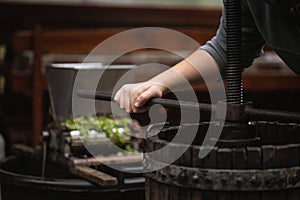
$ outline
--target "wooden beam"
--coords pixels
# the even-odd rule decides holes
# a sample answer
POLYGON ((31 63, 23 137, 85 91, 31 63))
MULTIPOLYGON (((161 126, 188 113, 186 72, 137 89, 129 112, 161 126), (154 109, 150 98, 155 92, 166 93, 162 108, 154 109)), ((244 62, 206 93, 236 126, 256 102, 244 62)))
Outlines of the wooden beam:
POLYGON ((101 186, 105 187, 116 186, 118 183, 118 179, 105 173, 91 168, 89 167, 82 167, 76 166, 78 167, 70 167, 70 172, 81 177, 101 186))

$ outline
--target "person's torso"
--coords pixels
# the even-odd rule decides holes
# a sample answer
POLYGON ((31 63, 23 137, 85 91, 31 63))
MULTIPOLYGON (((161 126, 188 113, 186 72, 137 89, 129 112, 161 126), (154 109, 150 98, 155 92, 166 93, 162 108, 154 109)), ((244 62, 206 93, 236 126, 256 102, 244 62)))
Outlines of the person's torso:
POLYGON ((287 65, 299 75, 300 75, 300 25, 298 25, 296 21, 300 15, 293 16, 290 12, 291 7, 289 0, 245 0, 248 6, 260 33, 266 42, 267 45, 274 49, 274 50, 284 61, 287 65))

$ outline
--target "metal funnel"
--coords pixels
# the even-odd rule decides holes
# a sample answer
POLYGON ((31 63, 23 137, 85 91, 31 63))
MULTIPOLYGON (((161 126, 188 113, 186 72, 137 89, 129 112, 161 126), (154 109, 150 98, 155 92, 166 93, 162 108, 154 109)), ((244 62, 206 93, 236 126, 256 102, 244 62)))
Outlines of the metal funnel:
MULTIPOLYGON (((53 64, 47 67, 46 68, 46 80, 47 78, 51 108, 52 106, 53 117, 57 125, 69 118, 73 116, 72 107, 72 101, 74 101, 74 97, 72 97, 72 93, 74 89, 91 89, 89 85, 90 81, 94 78, 98 78, 96 75, 100 73, 103 73, 99 82, 97 86, 97 90, 112 92, 117 83, 122 76, 131 69, 136 67, 133 65, 118 65, 104 66, 100 63, 81 63, 79 64, 53 64), (76 86, 81 88, 74 88, 75 79, 79 71, 84 74, 86 78, 80 80, 80 84, 76 84, 76 86)), ((96 102, 97 111, 98 109, 104 114, 111 113, 110 106, 110 102, 105 102, 100 101, 96 102)), ((77 115, 92 115, 93 113, 82 108, 82 112, 77 113, 77 115)), ((88 100, 81 100, 79 101, 90 101, 88 100)), ((132 75, 132 83, 134 78, 132 75)), ((128 76, 126 79, 128 80, 128 76)))

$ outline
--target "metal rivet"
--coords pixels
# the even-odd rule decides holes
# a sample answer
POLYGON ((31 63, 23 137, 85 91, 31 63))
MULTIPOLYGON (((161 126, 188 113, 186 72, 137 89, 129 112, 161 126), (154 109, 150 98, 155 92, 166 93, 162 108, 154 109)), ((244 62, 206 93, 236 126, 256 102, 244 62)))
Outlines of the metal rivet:
POLYGON ((256 184, 257 186, 257 178, 258 177, 255 176, 251 177, 250 182, 250 183, 255 186, 256 184))
POLYGON ((187 178, 186 173, 187 172, 184 171, 180 172, 180 173, 178 177, 178 181, 184 183, 182 182, 186 182, 187 178))
POLYGON ((164 179, 167 177, 165 173, 162 171, 160 171, 160 176, 164 179))
POLYGON ((143 167, 146 169, 148 169, 148 163, 147 162, 143 162, 143 167))
POLYGON ((169 175, 170 178, 174 178, 176 176, 174 174, 170 172, 169 175))
POLYGON ((224 178, 221 179, 221 183, 224 187, 227 183, 227 180, 224 178))
POLYGON ((199 182, 199 176, 196 174, 192 176, 192 181, 195 185, 196 184, 199 182))
POLYGON ((238 187, 241 187, 243 182, 242 180, 243 179, 239 177, 239 178, 236 179, 236 183, 238 187))
POLYGON ((206 176, 205 181, 208 185, 211 185, 213 182, 212 178, 208 177, 207 178, 206 176))

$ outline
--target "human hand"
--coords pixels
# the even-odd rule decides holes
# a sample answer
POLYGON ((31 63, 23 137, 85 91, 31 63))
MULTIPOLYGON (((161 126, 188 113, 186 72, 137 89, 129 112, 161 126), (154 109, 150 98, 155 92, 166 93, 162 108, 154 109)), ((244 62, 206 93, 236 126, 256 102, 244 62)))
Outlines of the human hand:
POLYGON ((115 102, 119 103, 120 107, 120 108, 125 110, 129 113, 141 113, 146 111, 150 108, 144 107, 142 106, 152 98, 159 97, 161 97, 165 89, 162 85, 148 81, 146 82, 131 84, 127 84, 121 87, 116 94, 114 98, 115 102))

